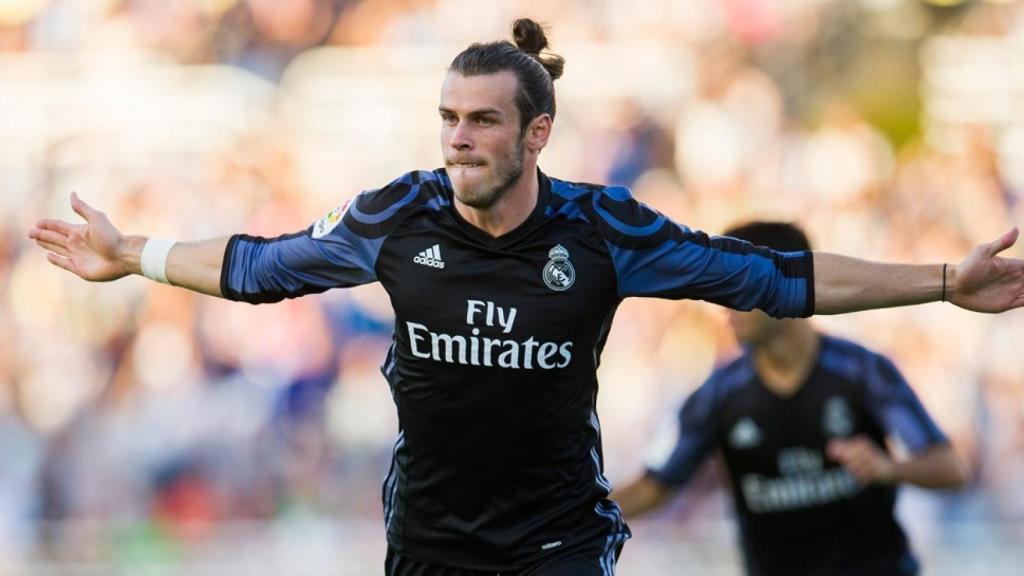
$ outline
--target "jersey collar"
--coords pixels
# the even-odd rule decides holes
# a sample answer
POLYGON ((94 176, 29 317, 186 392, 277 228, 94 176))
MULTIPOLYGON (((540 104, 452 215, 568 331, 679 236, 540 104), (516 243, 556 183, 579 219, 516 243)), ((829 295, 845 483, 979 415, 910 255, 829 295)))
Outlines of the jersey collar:
POLYGON ((538 199, 529 216, 518 226, 512 230, 498 237, 493 237, 468 222, 460 215, 455 207, 455 202, 449 178, 443 180, 445 184, 444 191, 449 201, 447 211, 458 227, 476 242, 483 245, 494 248, 501 248, 513 244, 536 229, 547 220, 546 209, 550 203, 551 191, 551 183, 549 178, 537 168, 538 185, 538 199))

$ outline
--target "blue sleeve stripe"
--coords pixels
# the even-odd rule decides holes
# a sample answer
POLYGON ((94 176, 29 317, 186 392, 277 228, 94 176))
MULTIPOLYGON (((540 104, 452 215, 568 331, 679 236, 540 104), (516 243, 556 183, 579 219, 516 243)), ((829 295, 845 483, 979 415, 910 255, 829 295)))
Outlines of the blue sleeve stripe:
POLYGON ((932 445, 948 443, 948 439, 931 418, 913 391, 891 361, 879 355, 864 350, 866 365, 865 377, 867 385, 868 397, 867 406, 885 426, 887 434, 895 434, 912 453, 918 453, 932 445))
POLYGON ((438 211, 449 203, 440 186, 447 177, 442 169, 437 172, 415 171, 406 173, 383 188, 361 193, 350 202, 341 219, 329 233, 313 239, 310 228, 303 232, 270 239, 239 235, 229 241, 221 276, 221 293, 228 298, 253 302, 270 302, 323 291, 331 288, 359 285, 376 280, 376 263, 380 249, 388 235, 410 215, 421 209, 438 211))
POLYGON ((626 224, 615 217, 601 206, 599 200, 600 196, 594 194, 593 199, 593 205, 594 209, 604 222, 620 233, 631 236, 649 236, 659 231, 666 224, 667 219, 655 212, 649 212, 655 215, 654 220, 649 224, 642 226, 637 226, 626 224))
POLYGON ((914 454, 935 445, 948 443, 948 439, 931 417, 897 368, 890 360, 855 343, 835 337, 824 337, 819 360, 823 368, 851 382, 863 382, 865 386, 865 403, 867 409, 882 426, 886 434, 896 436, 914 454))
POLYGON ((374 225, 379 224, 387 220, 396 214, 400 209, 409 204, 418 196, 420 188, 419 184, 411 184, 408 193, 398 201, 392 204, 384 210, 376 214, 367 214, 359 210, 357 202, 352 202, 348 210, 348 214, 359 222, 368 225, 374 225))
POLYGON ((882 418, 889 428, 894 431, 903 444, 912 453, 919 453, 934 445, 947 444, 948 440, 938 427, 928 418, 926 414, 910 406, 902 406, 896 405, 884 409, 882 418))
POLYGON ((809 252, 779 253, 735 239, 722 237, 712 238, 701 232, 694 232, 633 199, 627 188, 571 183, 551 179, 551 191, 569 204, 578 206, 585 219, 592 222, 605 241, 616 271, 619 297, 640 296, 700 299, 738 309, 747 310, 757 307, 776 317, 805 317, 814 313, 813 255, 809 252))
POLYGON ((437 195, 428 200, 425 204, 427 208, 433 211, 439 211, 446 207, 450 205, 449 201, 443 196, 437 195))
POLYGON ((570 201, 574 201, 584 195, 594 191, 595 187, 574 186, 564 181, 556 179, 549 178, 552 193, 570 201))
POLYGON ((750 249, 745 254, 714 246, 691 242, 680 243, 670 239, 657 248, 649 250, 629 250, 607 242, 618 276, 620 297, 641 296, 700 299, 742 310, 761 308, 774 317, 809 316, 813 311, 813 291, 811 253, 767 253, 750 249))
POLYGON ((384 238, 369 240, 356 237, 339 225, 329 236, 318 240, 313 239, 307 231, 271 239, 240 235, 234 236, 229 242, 221 277, 221 291, 225 298, 253 303, 267 303, 309 294, 319 293, 334 287, 345 287, 368 283, 376 279, 375 262, 384 238))
POLYGON ((442 187, 450 191, 452 188, 449 176, 447 175, 446 170, 442 168, 435 171, 431 173, 434 179, 435 179, 440 183, 442 187))
POLYGON ((234 247, 239 239, 239 235, 234 235, 229 238, 223 258, 220 281, 220 290, 223 297, 230 300, 239 300, 239 293, 232 289, 230 280, 231 276, 230 272, 233 267, 233 261, 234 247))

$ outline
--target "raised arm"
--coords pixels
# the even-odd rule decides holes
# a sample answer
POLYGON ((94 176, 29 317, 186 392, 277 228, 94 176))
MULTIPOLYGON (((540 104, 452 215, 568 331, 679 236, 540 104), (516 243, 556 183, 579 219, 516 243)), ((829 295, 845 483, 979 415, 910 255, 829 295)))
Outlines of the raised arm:
MULTIPOLYGON (((147 239, 141 236, 125 236, 115 227, 104 213, 86 204, 75 194, 71 194, 71 207, 86 222, 78 224, 52 219, 41 219, 29 233, 29 238, 48 251, 47 258, 51 263, 89 281, 111 281, 132 274, 141 274, 141 255, 147 239)), ((176 243, 168 254, 166 270, 167 279, 172 284, 213 296, 222 296, 220 287, 221 271, 228 237, 203 241, 176 243)))
POLYGON ((103 213, 89 206, 73 194, 71 199, 72 209, 86 221, 80 224, 49 219, 40 221, 28 235, 49 252, 48 261, 89 281, 111 281, 130 274, 142 273, 147 277, 206 294, 255 304, 273 302, 342 287, 349 287, 376 281, 376 260, 385 239, 417 206, 402 210, 416 199, 430 198, 429 194, 417 194, 428 185, 436 186, 437 178, 432 172, 405 174, 384 188, 365 192, 331 211, 310 226, 294 233, 268 238, 237 234, 231 237, 195 242, 176 243, 123 235, 103 213))
POLYGON ((1001 257, 997 255, 1012 246, 1018 238, 1018 229, 1014 228, 995 241, 977 247, 959 264, 908 265, 904 264, 885 264, 821 252, 814 252, 815 314, 833 314, 946 300, 960 307, 979 312, 995 313, 1024 306, 1024 260, 1001 257))

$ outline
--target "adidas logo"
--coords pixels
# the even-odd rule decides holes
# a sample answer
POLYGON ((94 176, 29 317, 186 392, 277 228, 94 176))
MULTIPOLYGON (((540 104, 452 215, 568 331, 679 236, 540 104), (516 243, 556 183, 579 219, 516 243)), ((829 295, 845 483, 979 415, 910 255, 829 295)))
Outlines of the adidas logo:
POLYGON ((436 244, 428 249, 421 252, 413 258, 414 263, 415 263, 440 269, 445 269, 445 263, 442 259, 440 253, 439 244, 436 244))

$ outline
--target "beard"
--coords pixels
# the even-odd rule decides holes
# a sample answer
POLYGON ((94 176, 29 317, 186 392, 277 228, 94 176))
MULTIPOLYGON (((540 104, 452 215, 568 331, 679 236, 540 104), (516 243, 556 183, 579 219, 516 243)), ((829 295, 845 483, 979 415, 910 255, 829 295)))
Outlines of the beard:
POLYGON ((513 151, 493 164, 494 168, 494 175, 485 182, 480 183, 476 190, 455 188, 453 181, 454 197, 463 204, 476 209, 489 209, 502 199, 512 188, 523 174, 525 140, 521 137, 516 143, 513 151))

